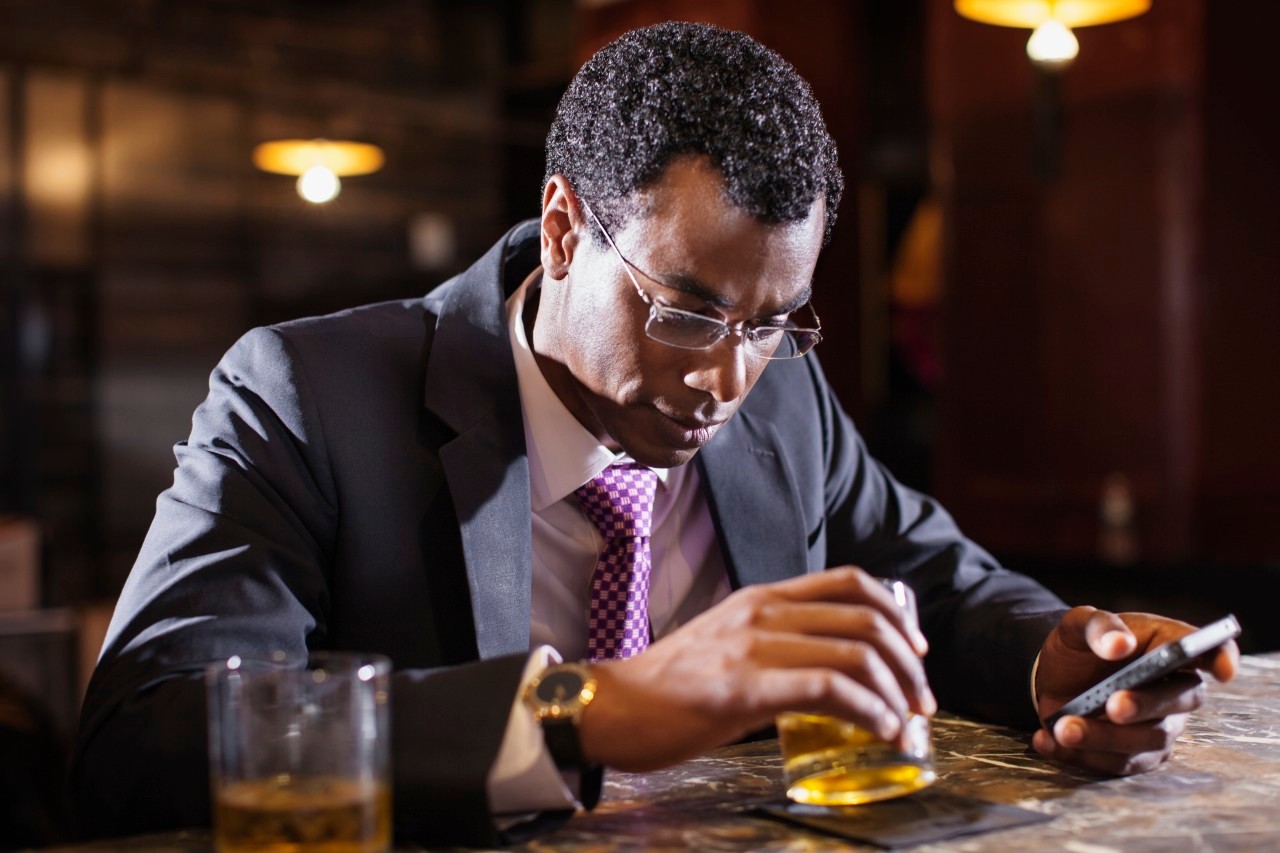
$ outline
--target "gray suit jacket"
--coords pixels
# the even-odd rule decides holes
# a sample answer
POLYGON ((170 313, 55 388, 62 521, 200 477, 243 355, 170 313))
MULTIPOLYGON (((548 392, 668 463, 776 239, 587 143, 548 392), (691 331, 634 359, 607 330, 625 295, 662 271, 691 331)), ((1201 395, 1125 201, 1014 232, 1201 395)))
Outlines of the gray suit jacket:
MULTIPOLYGON (((254 657, 324 648, 379 652, 393 659, 393 758, 397 831, 403 839, 495 843, 484 781, 499 746, 529 642, 531 541, 529 477, 516 379, 506 328, 503 300, 538 263, 538 225, 528 221, 512 230, 471 269, 420 299, 380 304, 249 332, 218 364, 188 440, 176 446, 175 484, 160 496, 155 519, 121 597, 85 702, 72 775, 74 795, 90 834, 133 832, 209 821, 202 668, 233 654, 254 657)), ((1064 606, 1026 577, 1008 572, 962 535, 937 503, 898 484, 868 453, 812 358, 770 364, 739 413, 696 458, 734 586, 756 584, 852 562, 880 575, 905 577, 916 590, 932 650, 927 661, 932 684, 944 708, 1034 726, 1026 685, 1032 659, 1064 606)))

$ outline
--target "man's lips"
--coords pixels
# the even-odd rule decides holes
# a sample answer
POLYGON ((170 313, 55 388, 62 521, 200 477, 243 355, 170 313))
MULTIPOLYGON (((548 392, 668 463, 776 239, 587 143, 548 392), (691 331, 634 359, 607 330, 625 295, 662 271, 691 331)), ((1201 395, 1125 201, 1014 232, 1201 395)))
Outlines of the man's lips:
POLYGON ((729 418, 725 418, 716 420, 675 416, 656 409, 662 421, 670 427, 668 431, 676 444, 689 449, 700 447, 708 441, 729 418))
POLYGON ((706 420, 694 418, 685 418, 671 415, 660 411, 663 416, 690 431, 704 429, 713 429, 719 427, 728 420, 727 418, 718 420, 706 420))

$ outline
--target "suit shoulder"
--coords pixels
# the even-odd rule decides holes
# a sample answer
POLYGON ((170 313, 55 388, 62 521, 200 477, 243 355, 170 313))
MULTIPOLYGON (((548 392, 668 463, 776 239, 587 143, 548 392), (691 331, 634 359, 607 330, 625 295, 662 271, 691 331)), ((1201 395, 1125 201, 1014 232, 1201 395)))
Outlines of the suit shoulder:
POLYGON ((430 311, 426 298, 416 298, 381 302, 346 309, 326 315, 307 317, 270 325, 263 328, 289 340, 301 342, 311 338, 328 339, 334 337, 373 335, 377 337, 420 336, 424 327, 434 327, 434 322, 427 322, 430 311))
POLYGON ((347 356, 357 358, 372 355, 378 351, 420 353, 429 343, 435 327, 435 318, 422 298, 377 303, 348 309, 326 315, 301 318, 251 329, 238 340, 231 353, 249 354, 257 358, 292 358, 309 359, 347 356))
POLYGON ((327 389, 356 390, 373 376, 395 376, 411 382, 419 376, 425 355, 429 353, 436 320, 422 298, 370 304, 325 315, 305 318, 254 328, 243 335, 222 359, 214 373, 236 385, 252 386, 259 390, 289 388, 307 385, 317 392, 327 389))

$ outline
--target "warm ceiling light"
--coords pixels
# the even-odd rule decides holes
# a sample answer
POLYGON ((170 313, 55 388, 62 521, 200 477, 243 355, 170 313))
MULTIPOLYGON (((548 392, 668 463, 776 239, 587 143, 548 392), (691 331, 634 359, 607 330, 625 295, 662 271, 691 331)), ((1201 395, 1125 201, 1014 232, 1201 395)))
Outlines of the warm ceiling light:
POLYGON ((349 141, 316 139, 312 140, 291 139, 267 142, 257 145, 253 153, 253 161, 258 168, 271 173, 298 176, 297 188, 300 196, 313 203, 324 203, 336 197, 341 187, 339 177, 369 174, 379 170, 385 162, 383 151, 375 145, 349 141))
POLYGON ((1115 22, 1143 14, 1150 8, 1150 0, 955 0, 955 8, 958 14, 978 22, 1002 26, 1034 29, 1033 34, 1027 45, 1028 56, 1037 64, 1050 68, 1063 68, 1072 61, 1078 51, 1078 43, 1070 28, 1115 22))
POLYGON ((1069 27, 1087 26, 1115 22, 1143 14, 1150 8, 1151 0, 1051 0, 956 0, 955 7, 959 15, 984 23, 1011 27, 1034 28, 1048 20, 1057 20, 1069 27))
POLYGON ((318 165, 310 168, 299 177, 297 183, 297 190, 300 196, 307 201, 318 204, 325 203, 335 198, 341 190, 341 181, 329 167, 318 165))
POLYGON ((1036 27, 1026 46, 1026 51, 1030 59, 1039 65, 1055 68, 1063 68, 1070 64, 1078 55, 1079 43, 1072 31, 1060 21, 1048 20, 1036 27))

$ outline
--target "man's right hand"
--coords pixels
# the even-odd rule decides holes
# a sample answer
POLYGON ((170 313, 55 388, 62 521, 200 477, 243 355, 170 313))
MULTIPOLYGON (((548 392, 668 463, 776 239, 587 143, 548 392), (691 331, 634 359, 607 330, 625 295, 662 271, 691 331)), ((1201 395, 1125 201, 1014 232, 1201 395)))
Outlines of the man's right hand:
POLYGON ((890 742, 898 738, 908 711, 931 715, 937 706, 926 680, 921 658, 928 645, 880 582, 855 566, 741 589, 635 657, 592 665, 598 681, 597 695, 582 717, 580 735, 585 758, 622 770, 643 771, 667 766, 732 742, 771 723, 777 712, 804 711, 834 715, 862 725, 890 742))

